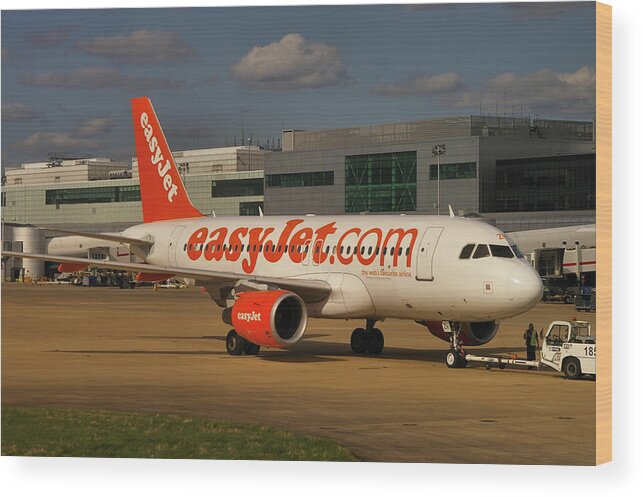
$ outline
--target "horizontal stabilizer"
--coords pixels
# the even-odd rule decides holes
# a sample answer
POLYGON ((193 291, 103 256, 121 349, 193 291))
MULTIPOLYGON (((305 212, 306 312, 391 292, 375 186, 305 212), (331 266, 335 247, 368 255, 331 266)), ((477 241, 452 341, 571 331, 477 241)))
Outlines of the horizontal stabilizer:
POLYGON ((27 227, 35 229, 63 234, 63 235, 78 236, 102 240, 118 242, 125 244, 131 244, 143 247, 149 247, 153 245, 153 241, 135 238, 126 237, 116 233, 102 233, 86 232, 71 230, 38 226, 28 224, 10 223, 8 222, 4 225, 14 227, 27 227))

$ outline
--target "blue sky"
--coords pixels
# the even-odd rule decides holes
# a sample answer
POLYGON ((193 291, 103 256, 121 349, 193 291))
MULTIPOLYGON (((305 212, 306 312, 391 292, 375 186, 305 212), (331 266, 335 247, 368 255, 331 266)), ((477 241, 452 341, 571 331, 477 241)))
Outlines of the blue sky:
POLYGON ((88 153, 124 158, 134 155, 129 97, 150 95, 172 149, 232 145, 235 135, 239 144, 242 132, 262 142, 279 138, 282 128, 315 129, 425 119, 438 116, 478 114, 482 103, 484 113, 522 113, 543 117, 591 120, 594 116, 595 26, 594 3, 480 4, 409 6, 404 5, 169 9, 2 11, 2 161, 4 166, 26 161, 44 160, 49 152, 73 154, 88 153))

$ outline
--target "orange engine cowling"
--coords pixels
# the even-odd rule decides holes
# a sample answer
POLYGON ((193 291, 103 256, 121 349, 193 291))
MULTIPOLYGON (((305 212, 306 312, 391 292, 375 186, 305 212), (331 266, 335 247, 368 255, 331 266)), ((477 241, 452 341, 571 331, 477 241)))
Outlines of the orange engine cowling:
POLYGON ((306 305, 300 297, 292 292, 281 290, 266 290, 240 293, 231 309, 231 323, 237 333, 246 339, 256 344, 271 347, 284 347, 295 343, 300 340, 305 331, 307 323, 307 312, 306 305))
MULTIPOLYGON (((487 321, 485 322, 473 322, 459 323, 462 327, 460 334, 460 340, 462 345, 467 346, 474 346, 486 344, 494 338, 500 325, 495 321, 487 321)), ((424 321, 420 323, 427 327, 430 333, 438 338, 447 342, 451 342, 451 334, 444 331, 442 326, 442 322, 438 321, 424 321)))

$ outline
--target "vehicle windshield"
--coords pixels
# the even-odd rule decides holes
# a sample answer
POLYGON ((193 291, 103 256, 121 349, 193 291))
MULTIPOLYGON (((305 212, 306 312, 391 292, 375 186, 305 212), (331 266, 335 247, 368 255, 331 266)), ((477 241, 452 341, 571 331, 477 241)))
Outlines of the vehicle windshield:
POLYGON ((511 245, 511 249, 512 249, 517 258, 523 258, 525 257, 521 250, 519 249, 517 245, 513 244, 515 245, 511 245))
POLYGON ((473 259, 477 259, 487 257, 491 256, 490 255, 488 247, 486 244, 478 244, 473 255, 473 259))
POLYGON ((468 259, 473 251, 475 244, 467 244, 462 250, 459 257, 461 259, 468 259))
POLYGON ((591 331, 589 325, 583 324, 574 324, 571 329, 571 335, 570 340, 571 342, 582 343, 594 341, 594 337, 591 336, 591 331))
POLYGON ((509 246, 503 245, 490 245, 491 252, 492 256, 496 257, 509 258, 513 258, 514 256, 512 250, 509 246))
POLYGON ((517 245, 515 241, 511 239, 512 238, 505 234, 504 237, 506 241, 507 241, 516 257, 520 259, 525 257, 524 255, 517 245))

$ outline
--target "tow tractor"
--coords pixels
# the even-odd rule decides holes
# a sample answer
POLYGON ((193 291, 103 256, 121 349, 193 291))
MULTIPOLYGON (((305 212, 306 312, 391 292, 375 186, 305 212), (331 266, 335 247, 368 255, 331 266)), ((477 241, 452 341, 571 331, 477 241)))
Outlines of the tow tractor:
POLYGON ((448 367, 464 367, 469 362, 484 362, 487 369, 496 366, 503 370, 506 365, 516 365, 540 368, 545 365, 559 372, 563 372, 568 379, 577 379, 584 375, 596 376, 596 338, 592 335, 591 326, 587 321, 555 321, 551 322, 542 342, 540 361, 533 361, 515 358, 480 356, 465 353, 461 346, 457 345, 457 330, 451 329, 453 335, 451 351, 447 355, 446 361, 448 367))

